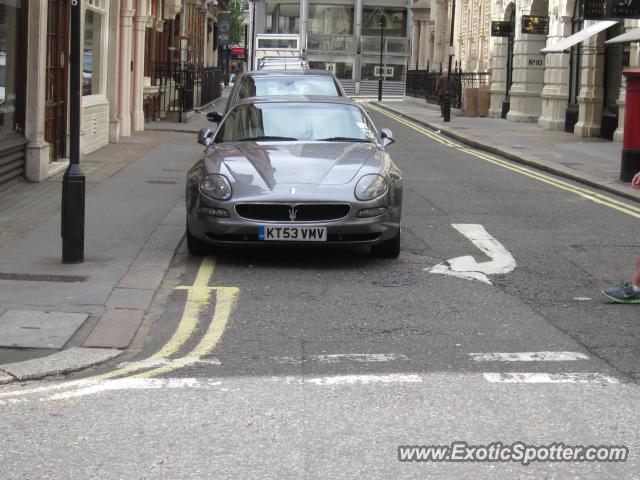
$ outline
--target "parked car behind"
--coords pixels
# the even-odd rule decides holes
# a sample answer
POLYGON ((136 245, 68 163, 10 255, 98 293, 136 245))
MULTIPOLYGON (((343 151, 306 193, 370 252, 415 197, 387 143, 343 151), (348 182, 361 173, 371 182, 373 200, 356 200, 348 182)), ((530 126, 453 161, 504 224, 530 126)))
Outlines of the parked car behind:
POLYGON ((308 95, 338 97, 347 96, 339 82, 332 73, 322 70, 303 70, 297 71, 265 70, 263 71, 253 71, 239 75, 229 96, 226 108, 224 113, 214 112, 207 113, 207 117, 210 121, 219 122, 222 118, 235 104, 244 99, 254 97, 281 96, 304 96, 308 95))
POLYGON ((308 68, 308 61, 300 57, 264 57, 258 60, 258 70, 299 70, 308 68))
POLYGON ((286 97, 252 98, 240 101, 226 116, 215 133, 203 128, 198 135, 198 142, 206 146, 205 155, 188 171, 186 188, 187 226, 187 243, 189 252, 195 255, 206 254, 214 245, 237 245, 311 243, 319 245, 370 245, 373 257, 397 257, 400 251, 400 227, 402 200, 402 175, 384 148, 394 141, 391 132, 383 128, 379 136, 365 110, 347 97, 311 97, 286 97))

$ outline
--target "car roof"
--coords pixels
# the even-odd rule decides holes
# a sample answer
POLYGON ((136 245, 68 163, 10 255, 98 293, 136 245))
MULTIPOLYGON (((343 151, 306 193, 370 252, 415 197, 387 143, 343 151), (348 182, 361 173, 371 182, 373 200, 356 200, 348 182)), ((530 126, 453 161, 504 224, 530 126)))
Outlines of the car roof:
POLYGON ((247 105, 261 103, 327 103, 340 104, 354 106, 359 106, 357 102, 348 97, 312 95, 308 95, 304 96, 275 96, 249 97, 241 100, 235 105, 247 105))
POLYGON ((286 69, 279 70, 275 69, 265 70, 256 70, 244 73, 243 76, 247 77, 270 76, 284 76, 288 75, 309 76, 332 76, 331 72, 325 70, 315 69, 302 68, 293 70, 289 69, 285 70, 286 69))

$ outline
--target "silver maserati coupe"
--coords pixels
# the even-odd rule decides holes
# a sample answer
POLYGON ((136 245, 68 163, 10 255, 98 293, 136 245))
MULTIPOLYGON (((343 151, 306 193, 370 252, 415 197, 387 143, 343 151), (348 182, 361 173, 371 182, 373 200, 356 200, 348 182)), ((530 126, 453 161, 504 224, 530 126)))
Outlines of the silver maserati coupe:
POLYGON ((220 245, 295 244, 370 245, 373 256, 391 258, 399 256, 402 194, 402 174, 385 150, 394 141, 390 131, 384 128, 378 133, 368 115, 358 104, 345 97, 309 97, 256 97, 239 102, 225 115, 215 132, 205 128, 198 133, 198 142, 206 147, 203 157, 188 171, 186 188, 187 228, 187 243, 190 254, 203 255, 220 245))

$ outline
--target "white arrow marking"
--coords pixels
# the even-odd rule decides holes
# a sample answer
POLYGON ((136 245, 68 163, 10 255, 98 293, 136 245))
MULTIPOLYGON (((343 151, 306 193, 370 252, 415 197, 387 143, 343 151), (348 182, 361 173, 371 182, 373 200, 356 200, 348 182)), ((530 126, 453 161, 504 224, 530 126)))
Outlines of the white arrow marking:
POLYGON ((505 247, 489 234, 482 225, 476 224, 452 224, 453 227, 469 239, 484 253, 492 260, 479 263, 471 256, 465 256, 454 258, 439 264, 430 269, 424 269, 432 273, 438 273, 463 278, 477 280, 491 285, 492 284, 487 275, 496 274, 503 274, 511 272, 516 266, 515 260, 505 247))

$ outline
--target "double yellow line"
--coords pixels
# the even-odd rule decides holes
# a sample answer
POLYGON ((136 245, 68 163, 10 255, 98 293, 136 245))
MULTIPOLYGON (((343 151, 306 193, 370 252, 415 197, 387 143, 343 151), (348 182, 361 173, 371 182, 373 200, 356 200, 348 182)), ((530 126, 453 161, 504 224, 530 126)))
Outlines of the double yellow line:
POLYGON ((367 103, 367 107, 388 117, 418 132, 439 143, 476 157, 490 163, 558 188, 575 194, 590 201, 613 209, 636 218, 640 219, 640 207, 630 205, 589 189, 581 187, 534 170, 503 160, 491 155, 465 146, 438 134, 414 122, 371 103, 367 103))
POLYGON ((211 257, 204 257, 192 286, 178 286, 175 290, 187 290, 187 298, 181 319, 173 335, 160 350, 141 362, 136 362, 106 373, 82 379, 37 388, 0 393, 0 398, 47 392, 61 389, 85 386, 101 381, 118 377, 139 378, 148 378, 171 372, 189 365, 195 364, 212 354, 223 334, 239 296, 239 289, 235 287, 225 287, 209 286, 215 267, 215 259, 211 257), (205 310, 209 307, 209 298, 214 291, 216 296, 215 311, 207 330, 195 347, 182 357, 172 360, 195 333, 205 310))

